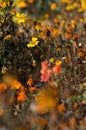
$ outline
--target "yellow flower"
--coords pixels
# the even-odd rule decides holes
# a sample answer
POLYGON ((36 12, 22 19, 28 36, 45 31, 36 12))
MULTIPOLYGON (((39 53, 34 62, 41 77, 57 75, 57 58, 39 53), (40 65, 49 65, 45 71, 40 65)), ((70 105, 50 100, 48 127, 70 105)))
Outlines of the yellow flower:
POLYGON ((7 72, 7 68, 4 66, 3 65, 1 72, 3 74, 5 74, 7 72))
POLYGON ((38 45, 39 41, 38 42, 38 38, 34 37, 32 37, 32 41, 29 43, 27 45, 28 48, 32 47, 36 47, 34 46, 38 45))
POLYGON ((73 10, 75 8, 71 5, 68 5, 66 8, 66 10, 70 11, 68 10, 73 10))
POLYGON ((55 59, 52 57, 48 60, 52 63, 53 63, 55 59))
POLYGON ((62 61, 60 60, 56 60, 55 64, 57 65, 61 65, 62 63, 62 61))
POLYGON ((61 22, 61 26, 64 27, 66 23, 66 20, 63 19, 61 22))
POLYGON ((50 6, 51 10, 55 10, 57 6, 56 3, 52 3, 50 6))
POLYGON ((25 23, 27 19, 26 14, 24 13, 19 14, 21 13, 17 13, 16 16, 16 18, 18 22, 18 24, 25 23))
POLYGON ((9 40, 11 37, 10 33, 8 36, 7 34, 4 38, 4 40, 9 40))
POLYGON ((17 13, 17 11, 16 10, 12 10, 11 13, 11 14, 15 16, 17 13))
POLYGON ((73 29, 74 28, 76 24, 76 22, 73 18, 71 21, 71 25, 73 29))
POLYGON ((84 9, 82 10, 86 10, 86 0, 81 0, 81 7, 84 9))
POLYGON ((62 31, 58 29, 57 32, 57 34, 61 35, 62 33, 62 31))
POLYGON ((20 8, 24 8, 27 7, 27 3, 23 1, 20 2, 16 5, 20 8))
POLYGON ((36 25, 35 28, 38 32, 40 29, 40 25, 36 25))
POLYGON ((10 0, 6 0, 2 1, 2 0, 0 2, 0 8, 1 6, 4 10, 7 6, 10 6, 10 0))
POLYGON ((3 2, 2 4, 2 8, 6 8, 6 2, 3 2))
POLYGON ((82 12, 82 11, 86 10, 86 0, 80 0, 81 6, 78 10, 78 12, 82 12))
POLYGON ((86 82, 85 82, 81 85, 84 87, 86 87, 86 82))
POLYGON ((70 0, 61 0, 61 2, 70 3, 72 1, 70 0))

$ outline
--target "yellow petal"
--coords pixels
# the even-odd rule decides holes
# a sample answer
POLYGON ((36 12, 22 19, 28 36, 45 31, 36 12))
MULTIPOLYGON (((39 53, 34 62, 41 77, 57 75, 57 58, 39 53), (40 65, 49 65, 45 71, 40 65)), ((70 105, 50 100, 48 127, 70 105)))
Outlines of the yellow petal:
POLYGON ((34 42, 38 40, 38 38, 34 37, 32 37, 32 41, 34 42))

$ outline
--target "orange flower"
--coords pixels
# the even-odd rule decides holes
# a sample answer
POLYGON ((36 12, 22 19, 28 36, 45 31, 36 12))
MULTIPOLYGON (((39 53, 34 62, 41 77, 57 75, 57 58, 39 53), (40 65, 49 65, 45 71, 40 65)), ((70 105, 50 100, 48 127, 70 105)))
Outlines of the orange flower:
POLYGON ((20 82, 16 80, 14 80, 11 85, 12 89, 18 90, 16 89, 18 89, 22 86, 20 82))
POLYGON ((76 40, 79 38, 79 34, 78 33, 74 33, 73 35, 73 39, 76 40))
POLYGON ((61 71, 61 69, 59 65, 55 65, 52 69, 53 73, 56 75, 61 71))
POLYGON ((64 27, 66 23, 66 20, 62 20, 61 22, 61 26, 64 27))
POLYGON ((46 124, 46 121, 40 117, 38 117, 37 121, 38 119, 38 123, 39 123, 43 126, 47 125, 46 124))
POLYGON ((26 92, 20 91, 18 95, 17 100, 18 102, 25 101, 27 97, 25 93, 26 92))
POLYGON ((34 0, 28 0, 29 3, 32 4, 34 3, 34 0))
POLYGON ((27 7, 27 3, 23 1, 21 1, 16 4, 19 8, 26 8, 27 7))
POLYGON ((4 112, 2 108, 0 108, 0 116, 2 116, 4 112))
POLYGON ((28 79, 27 84, 27 85, 32 86, 34 82, 32 77, 28 79))
POLYGON ((67 123, 63 121, 58 125, 60 126, 60 130, 64 130, 68 129, 67 124, 67 123))
POLYGON ((0 83, 0 92, 4 92, 7 88, 7 87, 4 83, 0 83))
POLYGON ((32 66, 35 67, 37 66, 37 62, 35 61, 33 61, 32 66))
POLYGON ((65 62, 68 62, 69 61, 68 57, 64 57, 61 59, 65 62))
POLYGON ((76 101, 73 106, 73 107, 75 111, 78 107, 78 103, 76 101))
POLYGON ((7 73, 6 72, 4 76, 3 74, 3 81, 7 86, 11 86, 12 83, 15 79, 16 81, 16 76, 12 74, 7 73))
POLYGON ((84 56, 84 52, 83 51, 79 51, 78 54, 81 58, 82 57, 84 56))
POLYGON ((59 104, 57 107, 58 112, 61 113, 64 111, 65 111, 65 106, 63 104, 59 104))
POLYGON ((37 92, 38 89, 35 87, 29 87, 29 92, 37 92))
POLYGON ((25 91, 26 90, 25 86, 21 86, 19 90, 21 91, 25 91))
POLYGON ((67 26, 67 31, 69 32, 73 29, 71 25, 69 23, 67 26))
POLYGON ((52 87, 56 87, 56 82, 55 81, 51 81, 50 83, 49 81, 49 85, 52 87))
POLYGON ((72 38, 72 33, 68 32, 65 33, 65 38, 68 39, 72 38))
POLYGON ((76 122, 75 117, 74 119, 73 117, 69 119, 69 124, 72 129, 74 129, 76 125, 76 122))
POLYGON ((58 102, 57 97, 57 89, 52 88, 54 89, 48 88, 47 89, 43 89, 43 90, 39 92, 35 98, 37 100, 36 111, 41 114, 44 114, 50 110, 54 109, 56 106, 58 102), (56 91, 53 91, 54 90, 56 91))

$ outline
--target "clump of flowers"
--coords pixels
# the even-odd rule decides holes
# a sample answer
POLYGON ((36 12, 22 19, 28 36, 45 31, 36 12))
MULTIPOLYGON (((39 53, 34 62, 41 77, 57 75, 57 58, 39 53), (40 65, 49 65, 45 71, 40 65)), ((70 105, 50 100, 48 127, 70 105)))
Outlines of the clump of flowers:
POLYGON ((46 60, 42 62, 41 65, 41 71, 40 69, 41 76, 41 80, 42 82, 46 82, 49 81, 50 77, 51 79, 52 74, 56 75, 56 77, 61 70, 60 64, 56 64, 52 67, 50 69, 48 61, 46 60))
POLYGON ((47 59, 45 62, 44 60, 41 64, 41 68, 42 67, 40 72, 41 74, 41 81, 46 82, 49 80, 52 74, 52 70, 50 69, 49 68, 47 59))

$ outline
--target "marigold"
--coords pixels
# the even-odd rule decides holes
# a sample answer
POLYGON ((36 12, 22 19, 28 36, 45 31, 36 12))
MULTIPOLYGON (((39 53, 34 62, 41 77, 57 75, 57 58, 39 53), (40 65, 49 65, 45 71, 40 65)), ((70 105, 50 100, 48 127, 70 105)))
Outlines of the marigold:
POLYGON ((66 20, 62 20, 61 22, 61 26, 64 27, 66 23, 66 20))
POLYGON ((76 101, 73 105, 74 110, 76 110, 78 107, 79 106, 77 102, 76 101))
POLYGON ((34 0, 28 0, 29 3, 32 4, 34 3, 34 0))
POLYGON ((34 82, 33 78, 31 77, 30 77, 27 82, 27 85, 32 86, 34 82))
POLYGON ((65 38, 68 39, 72 38, 72 33, 68 32, 65 33, 65 38))
POLYGON ((40 117, 37 118, 38 123, 39 123, 43 126, 47 125, 46 124, 46 121, 40 117))
POLYGON ((78 54, 81 58, 82 57, 85 55, 83 51, 79 51, 78 54))
POLYGON ((37 100, 36 111, 41 114, 44 114, 50 110, 54 109, 56 106, 59 100, 57 100, 57 90, 55 89, 56 90, 49 88, 45 89, 44 89, 37 94, 35 98, 37 100))
POLYGON ((37 92, 38 89, 35 87, 29 87, 29 92, 37 92))
POLYGON ((57 107, 59 113, 63 113, 61 112, 65 111, 65 106, 63 104, 59 104, 57 107))
POLYGON ((73 117, 69 119, 69 124, 72 129, 74 129, 77 123, 74 117, 73 117))
POLYGON ((4 83, 0 83, 0 92, 4 92, 7 88, 7 87, 4 83))
POLYGON ((16 89, 18 89, 22 86, 20 82, 16 80, 14 80, 11 85, 12 89, 18 90, 16 89))
POLYGON ((17 101, 20 102, 25 101, 27 97, 24 91, 20 91, 17 97, 17 101))
POLYGON ((0 109, 0 116, 2 116, 4 112, 4 111, 1 107, 0 109))

